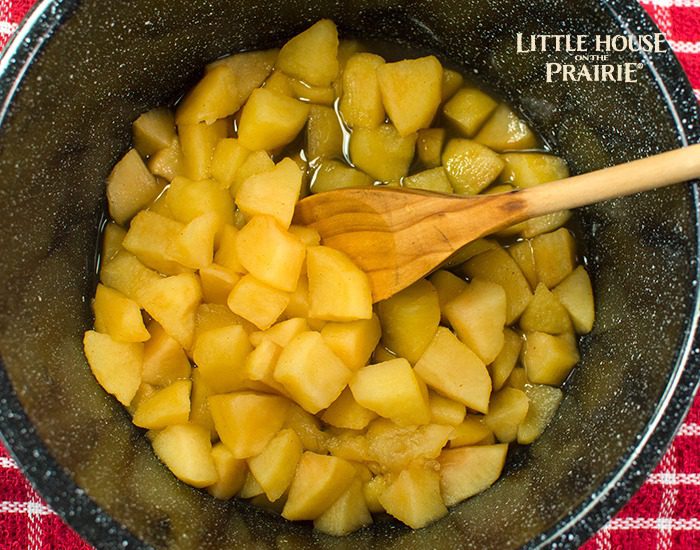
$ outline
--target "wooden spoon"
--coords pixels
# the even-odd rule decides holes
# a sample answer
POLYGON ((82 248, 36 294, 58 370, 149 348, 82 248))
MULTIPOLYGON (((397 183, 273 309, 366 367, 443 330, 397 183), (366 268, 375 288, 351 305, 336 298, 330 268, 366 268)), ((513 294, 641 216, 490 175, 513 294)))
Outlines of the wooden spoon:
POLYGON ((392 188, 358 188, 330 191, 309 196, 297 204, 294 222, 312 226, 320 232, 323 244, 344 251, 369 277, 374 302, 386 299, 430 272, 463 246, 477 239, 529 218, 686 181, 700 176, 700 143, 624 164, 530 188, 494 195, 460 196, 410 191, 392 188))

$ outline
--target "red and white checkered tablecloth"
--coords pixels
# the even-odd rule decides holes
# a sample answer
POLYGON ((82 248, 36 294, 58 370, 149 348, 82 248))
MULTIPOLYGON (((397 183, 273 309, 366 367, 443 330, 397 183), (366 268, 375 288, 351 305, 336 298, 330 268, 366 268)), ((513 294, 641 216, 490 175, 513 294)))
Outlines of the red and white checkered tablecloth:
MULTIPOLYGON (((667 549, 680 550, 700 549, 700 396, 698 396, 686 420, 660 464, 626 506, 583 546, 584 550, 633 549, 667 549)), ((49 508, 32 489, 5 450, 0 445, 0 550, 30 549, 61 550, 82 550, 91 548, 49 508)), ((671 46, 688 74, 696 96, 700 102, 700 0, 639 0, 665 34, 671 46)), ((0 48, 5 44, 35 0, 0 0, 0 48)))

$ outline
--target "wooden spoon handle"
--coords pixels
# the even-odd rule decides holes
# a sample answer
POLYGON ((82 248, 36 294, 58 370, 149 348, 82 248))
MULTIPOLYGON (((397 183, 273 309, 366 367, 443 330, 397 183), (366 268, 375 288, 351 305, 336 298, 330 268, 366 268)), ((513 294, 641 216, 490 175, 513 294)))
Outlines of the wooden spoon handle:
POLYGON ((518 193, 520 199, 525 201, 526 218, 591 204, 597 202, 666 186, 700 177, 700 143, 690 146, 638 160, 534 187, 518 193))

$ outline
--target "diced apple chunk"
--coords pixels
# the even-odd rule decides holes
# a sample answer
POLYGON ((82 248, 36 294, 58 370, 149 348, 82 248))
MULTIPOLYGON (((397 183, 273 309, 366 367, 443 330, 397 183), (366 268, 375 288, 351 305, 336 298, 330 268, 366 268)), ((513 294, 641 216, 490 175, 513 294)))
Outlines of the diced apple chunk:
POLYGON ((244 52, 218 59, 207 66, 205 70, 210 71, 221 65, 225 65, 229 67, 234 75, 236 81, 237 101, 238 109, 247 99, 253 90, 259 87, 270 74, 274 66, 278 53, 278 49, 271 49, 267 50, 244 52))
POLYGON ((519 444, 529 444, 535 441, 543 432, 554 416, 563 398, 563 393, 559 388, 543 385, 533 385, 527 384, 524 390, 529 400, 529 406, 527 414, 525 418, 518 427, 517 438, 519 444))
POLYGON ((211 166, 211 172, 212 176, 219 184, 223 189, 229 189, 233 184, 236 178, 238 171, 247 159, 250 154, 249 150, 242 146, 238 140, 234 138, 227 138, 219 141, 214 149, 211 166))
POLYGON ((242 183, 236 194, 236 204, 247 217, 252 217, 256 215, 267 215, 276 219, 284 229, 288 228, 292 219, 296 202, 299 198, 302 182, 302 174, 299 168, 293 160, 286 158, 277 164, 273 170, 256 175, 250 177, 242 183))
POLYGON ((440 473, 440 482, 443 499, 447 506, 451 506, 485 490, 489 487, 499 478, 504 466, 508 444, 503 444, 468 447, 463 447, 443 451, 439 459, 441 468, 440 473))
POLYGON ((125 225, 136 213, 150 204, 163 191, 163 185, 151 173, 145 165, 139 154, 135 149, 130 149, 113 168, 107 180, 106 192, 110 216, 120 225, 125 225))
POLYGON ((444 146, 446 133, 444 128, 430 128, 419 130, 417 134, 416 149, 417 156, 421 163, 427 168, 435 168, 441 166, 442 161, 441 158, 443 147, 444 146))
POLYGON ((506 294, 503 288, 499 285, 483 279, 473 279, 462 293, 444 306, 445 315, 461 341, 465 343, 486 364, 491 363, 498 355, 502 348, 504 340, 503 332, 506 318, 506 294))
POLYGON ((151 282, 161 278, 157 272, 144 266, 134 255, 127 251, 122 249, 107 263, 102 265, 100 273, 100 281, 106 286, 115 289, 136 302, 143 307, 140 297, 142 288, 146 286, 151 282))
POLYGON ((223 443, 219 442, 212 449, 212 457, 218 476, 218 481, 207 487, 207 491, 213 496, 218 499, 227 500, 231 498, 241 490, 245 481, 248 470, 246 461, 242 459, 237 459, 234 456, 223 443))
POLYGON ((309 112, 309 106, 293 98, 277 93, 266 88, 257 88, 251 94, 242 111, 240 119, 238 136, 241 145, 252 151, 263 150, 269 151, 285 145, 293 141, 306 122, 309 112))
POLYGON ((235 285, 240 279, 240 275, 222 266, 212 262, 208 266, 200 268, 199 275, 202 288, 203 300, 205 302, 219 304, 226 304, 228 296, 235 285))
POLYGON ((415 372, 426 384, 440 393, 473 409, 484 413, 488 411, 491 388, 491 379, 483 362, 449 330, 443 327, 438 327, 434 337, 415 365, 415 372))
POLYGON ((143 428, 156 430, 164 428, 170 425, 187 423, 190 413, 190 396, 192 384, 190 380, 178 380, 142 400, 137 407, 132 420, 135 425, 143 428))
POLYGON ((260 281, 249 274, 241 278, 229 295, 227 303, 231 310, 252 323, 261 330, 266 330, 275 323, 289 303, 289 294, 276 289, 260 281))
POLYGON ((438 294, 435 288, 428 280, 420 280, 391 297, 378 303, 377 310, 382 328, 382 341, 391 351, 413 363, 418 360, 434 336, 440 321, 440 310, 438 294))
POLYGON ((335 24, 327 19, 322 19, 303 32, 295 36, 282 47, 277 58, 276 67, 291 76, 314 86, 329 86, 338 74, 338 36, 335 24))
POLYGON ((373 522, 365 500, 362 481, 356 478, 346 491, 318 517, 314 521, 314 527, 321 532, 336 536, 343 536, 373 522))
POLYGON ((216 430, 223 442, 236 458, 248 458, 260 454, 268 443, 283 426, 289 405, 289 401, 282 397, 257 393, 248 391, 209 396, 208 403, 216 430))
POLYGON ((533 250, 529 240, 523 240, 509 246, 507 250, 518 266, 527 280, 530 286, 533 290, 537 287, 538 281, 533 250))
POLYGON ((500 179, 519 188, 526 188, 568 177, 569 171, 565 160, 556 156, 542 153, 509 153, 502 156, 506 165, 500 179))
POLYGON ((215 393, 225 393, 240 389, 245 378, 244 365, 245 359, 252 348, 245 330, 241 325, 231 325, 206 331, 198 335, 193 348, 193 358, 199 369, 201 374, 208 386, 212 388, 215 393))
POLYGON ((259 455, 248 459, 248 465, 251 472, 271 502, 277 501, 292 483, 298 463, 302 455, 303 447, 298 435, 291 429, 287 428, 282 430, 270 441, 259 455))
POLYGON ((445 170, 441 167, 438 167, 420 172, 407 177, 403 181, 403 187, 410 189, 416 189, 434 192, 449 194, 453 193, 453 189, 445 170))
POLYGON ((328 407, 321 417, 323 421, 332 426, 355 430, 362 430, 377 416, 376 413, 358 404, 349 388, 345 388, 338 398, 328 407))
POLYGON ((579 361, 579 355, 573 335, 569 334, 554 336, 541 332, 527 333, 523 353, 523 363, 527 372, 527 377, 533 383, 559 386, 566 378, 573 367, 579 361))
POLYGON ((420 528, 446 515, 447 511, 440 492, 440 474, 435 471, 419 467, 414 467, 402 471, 398 476, 384 491, 379 497, 379 501, 388 513, 414 529, 420 528))
POLYGON ((431 422, 438 424, 456 426, 463 422, 466 412, 466 408, 464 404, 431 391, 429 394, 429 405, 431 413, 431 422))
POLYGON ((553 293, 558 299, 561 304, 565 307, 572 319, 576 332, 580 334, 586 334, 592 330, 595 316, 595 309, 591 282, 587 272, 583 266, 579 266, 560 283, 553 289, 553 293))
POLYGON ((420 58, 403 60, 378 66, 376 70, 383 103, 387 113, 401 136, 406 136, 430 125, 442 99, 442 82, 443 70, 439 61, 433 55, 420 58))
POLYGON ((448 121, 465 137, 470 138, 474 136, 497 107, 497 102, 484 92, 476 88, 463 88, 456 93, 443 107, 443 112, 448 121))
POLYGON ((141 378, 143 358, 143 344, 118 342, 108 335, 86 330, 83 341, 85 354, 92 372, 100 385, 109 393, 115 396, 119 402, 126 406, 130 404, 141 384, 141 378))
POLYGON ((204 122, 210 124, 218 120, 234 114, 239 108, 237 84, 235 75, 231 68, 223 64, 208 71, 195 87, 191 89, 178 105, 176 116, 176 121, 178 125, 204 122))
POLYGON ((537 138, 524 121, 505 104, 501 104, 495 110, 488 121, 484 125, 474 139, 490 148, 500 152, 522 149, 535 149, 538 144, 537 138))
POLYGON ((156 108, 140 115, 132 124, 132 134, 135 147, 141 155, 145 157, 150 156, 162 149, 168 148, 175 137, 175 128, 174 117, 170 109, 166 108, 156 108))
POLYGON ((501 389, 507 380, 517 363, 522 346, 522 339, 520 335, 509 328, 504 328, 504 343, 502 348, 495 360, 489 365, 489 369, 492 379, 493 389, 496 391, 501 389))
POLYGON ((369 453, 364 453, 369 460, 377 463, 381 471, 392 472, 397 472, 412 465, 423 465, 438 457, 442 449, 446 444, 454 427, 434 424, 400 426, 390 420, 379 418, 371 422, 366 433, 366 438, 369 445, 369 453))
POLYGON ((146 383, 163 386, 168 385, 178 379, 190 378, 191 368, 188 358, 181 345, 166 333, 164 329, 155 321, 150 321, 148 328, 150 336, 144 347, 142 380, 146 383))
POLYGON ((329 406, 340 394, 353 374, 330 349, 318 332, 308 331, 297 336, 283 349, 274 371, 274 377, 304 409, 313 414, 329 406), (313 379, 313 384, 308 383, 313 379))
POLYGON ((231 224, 233 220, 233 201, 230 195, 225 189, 221 189, 214 181, 210 180, 195 181, 184 178, 175 178, 168 189, 166 196, 166 203, 175 219, 183 223, 188 223, 198 217, 212 212, 217 214, 221 222, 231 224))
POLYGON ((222 221, 216 212, 208 212, 195 218, 184 227, 170 244, 168 251, 169 255, 180 264, 190 269, 200 269, 208 267, 213 260, 215 238, 222 225, 222 221))
POLYGON ((299 239, 286 231, 275 218, 264 215, 259 215, 253 217, 239 232, 236 239, 236 247, 237 253, 243 267, 259 280, 279 290, 290 292, 295 290, 305 257, 305 248, 299 239))
POLYGON ((340 100, 339 109, 342 116, 347 125, 352 128, 360 127, 375 128, 384 122, 385 118, 384 107, 377 77, 377 68, 385 63, 384 59, 377 55, 363 52, 355 54, 349 58, 343 72, 342 80, 343 84, 343 92, 340 100))
POLYGON ((400 425, 427 424, 430 420, 430 411, 428 407, 427 394, 423 393, 418 380, 408 361, 402 357, 392 360, 364 367, 356 372, 349 383, 354 398, 360 405, 375 412, 384 418, 388 418, 400 425))
POLYGON ((211 165, 215 148, 219 141, 227 137, 228 133, 228 120, 222 119, 210 124, 202 122, 194 124, 182 124, 178 126, 178 133, 185 175, 190 179, 196 181, 205 180, 211 176, 211 165))
POLYGON ((130 227, 122 243, 123 248, 135 255, 143 264, 162 273, 172 275, 187 271, 168 251, 184 227, 181 223, 151 211, 146 210, 138 213, 131 222, 130 227))
POLYGON ((372 300, 369 282, 366 274, 362 271, 342 252, 325 246, 312 246, 307 249, 307 271, 309 283, 309 297, 310 305, 309 316, 315 319, 320 319, 332 321, 349 321, 372 318, 372 300))
POLYGON ((464 418, 463 422, 456 426, 450 435, 449 440, 450 448, 465 446, 478 445, 492 434, 492 430, 483 422, 483 417, 478 417, 474 415, 469 415, 464 418))
POLYGON ((194 487, 203 488, 217 482, 218 474, 211 455, 212 449, 209 434, 204 428, 195 424, 180 424, 167 427, 155 435, 152 442, 155 453, 177 478, 194 487))
POLYGON ((319 105, 313 105, 310 109, 306 133, 306 152, 308 160, 327 158, 342 158, 343 134, 338 117, 333 108, 319 105))
POLYGON ((147 284, 140 292, 140 300, 143 307, 164 329, 171 336, 185 349, 190 349, 193 343, 195 323, 195 312, 201 301, 201 287, 196 276, 192 274, 186 273, 165 278, 155 280, 147 284))
POLYGON ((401 136, 392 124, 383 124, 375 128, 358 127, 352 133, 349 146, 350 156, 353 164, 373 178, 380 181, 396 181, 407 175, 413 158, 416 139, 416 134, 401 136))
POLYGON ((362 187, 370 187, 373 183, 372 178, 363 172, 348 166, 340 161, 325 160, 318 168, 315 172, 311 184, 311 192, 316 193, 336 189, 362 187))
POLYGON ((517 438, 518 427, 525 418, 528 410, 529 402, 527 396, 522 390, 506 387, 501 390, 493 394, 487 415, 483 419, 484 424, 493 431, 495 436, 500 442, 509 443, 517 438))
POLYGON ((371 319, 352 321, 344 323, 328 323, 321 329, 321 335, 326 343, 348 368, 354 371, 366 365, 381 336, 381 328, 378 318, 375 314, 371 319))
POLYGON ((544 284, 540 283, 537 287, 533 298, 528 306, 523 313, 520 319, 519 324, 522 330, 528 332, 538 331, 553 334, 559 334, 572 331, 572 325, 571 320, 567 311, 554 294, 548 290, 544 284))
POLYGON ((540 235, 532 239, 532 244, 538 280, 549 288, 553 288, 566 278, 574 270, 576 254, 574 238, 567 228, 561 228, 553 232, 540 235))
POLYGON ((349 488, 356 474, 356 470, 350 462, 337 457, 320 455, 307 450, 302 456, 297 467, 296 473, 289 490, 287 501, 282 512, 282 516, 290 520, 310 520, 318 517, 349 488))
POLYGON ((113 339, 123 342, 142 342, 148 340, 150 336, 143 322, 143 318, 138 304, 117 291, 98 283, 93 306, 95 317, 95 327, 97 331, 109 334, 113 339))
POLYGON ((168 181, 172 181, 176 177, 185 177, 185 163, 179 138, 175 136, 168 146, 155 152, 149 159, 147 164, 148 168, 153 175, 161 177, 168 181))
POLYGON ((477 194, 488 186, 498 177, 504 166, 503 162, 495 152, 477 142, 465 139, 453 139, 448 142, 442 156, 442 163, 450 181, 456 193, 467 195, 477 194))

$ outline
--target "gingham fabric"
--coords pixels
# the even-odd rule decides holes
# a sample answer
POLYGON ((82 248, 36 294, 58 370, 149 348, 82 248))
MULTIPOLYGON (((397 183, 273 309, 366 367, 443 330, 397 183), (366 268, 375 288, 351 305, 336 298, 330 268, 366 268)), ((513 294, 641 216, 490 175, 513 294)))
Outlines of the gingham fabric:
MULTIPOLYGON (((627 505, 584 545, 584 550, 643 549, 700 549, 700 397, 698 397, 685 422, 659 465, 627 505)), ((7 452, 0 446, 0 550, 18 549, 75 550, 90 549, 88 545, 54 513, 30 487, 7 452)), ((688 74, 696 95, 700 101, 700 0, 639 0, 664 33, 688 74)), ((0 46, 5 44, 35 0, 0 0, 0 46)))

